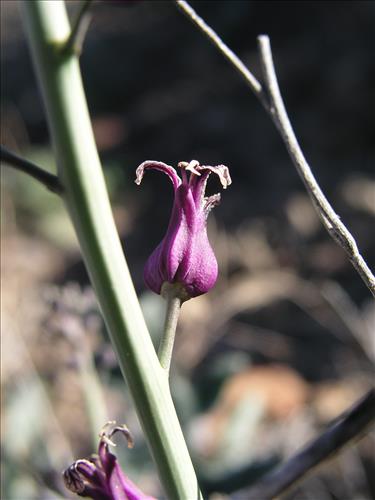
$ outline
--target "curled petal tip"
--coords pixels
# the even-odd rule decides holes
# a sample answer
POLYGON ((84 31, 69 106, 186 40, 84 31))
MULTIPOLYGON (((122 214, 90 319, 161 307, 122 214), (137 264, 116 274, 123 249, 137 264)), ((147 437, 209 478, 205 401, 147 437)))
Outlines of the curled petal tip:
POLYGON ((130 431, 125 424, 120 425, 116 425, 116 421, 108 421, 103 427, 99 435, 100 439, 102 440, 107 444, 113 446, 117 446, 112 440, 113 435, 119 432, 124 436, 127 442, 128 448, 133 448, 134 444, 134 441, 130 431))
POLYGON ((147 160, 138 166, 136 170, 136 175, 135 184, 140 185, 146 170, 157 170, 162 172, 166 174, 171 180, 173 184, 175 191, 181 183, 181 180, 177 174, 176 170, 171 166, 159 161, 147 160))
POLYGON ((142 181, 144 174, 145 169, 148 162, 142 162, 144 163, 140 164, 136 170, 136 176, 135 183, 138 185, 140 185, 142 181))
POLYGON ((201 170, 208 170, 213 173, 214 173, 218 176, 223 187, 223 189, 226 189, 232 182, 229 171, 228 167, 224 165, 220 165, 216 166, 200 166, 201 170))

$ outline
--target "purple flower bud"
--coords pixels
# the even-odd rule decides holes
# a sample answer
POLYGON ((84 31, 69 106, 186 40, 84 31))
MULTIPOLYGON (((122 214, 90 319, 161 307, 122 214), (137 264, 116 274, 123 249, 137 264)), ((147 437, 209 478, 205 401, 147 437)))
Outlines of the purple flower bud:
POLYGON ((174 192, 174 202, 167 232, 164 238, 148 259, 145 266, 144 275, 145 283, 150 289, 159 294, 164 283, 175 283, 180 284, 184 293, 187 298, 198 296, 210 290, 214 285, 217 279, 218 269, 217 261, 207 237, 207 218, 210 210, 220 202, 220 193, 205 198, 205 191, 208 178, 211 173, 217 174, 224 189, 231 184, 231 180, 228 169, 225 165, 213 166, 201 166, 195 159, 189 163, 181 161, 178 165, 181 169, 182 180, 174 168, 161 162, 153 161, 145 161, 137 169, 135 182, 140 185, 145 171, 152 169, 161 171, 168 175, 173 184, 174 192))
POLYGON ((155 498, 146 495, 138 489, 123 472, 117 460, 116 456, 109 451, 109 444, 114 445, 110 438, 117 432, 121 432, 126 437, 128 444, 128 448, 134 446, 129 431, 125 426, 117 426, 113 427, 109 434, 105 431, 106 425, 100 435, 98 451, 98 455, 93 455, 88 459, 76 460, 63 474, 65 484, 68 489, 79 496, 92 498, 94 500, 156 500, 155 498))

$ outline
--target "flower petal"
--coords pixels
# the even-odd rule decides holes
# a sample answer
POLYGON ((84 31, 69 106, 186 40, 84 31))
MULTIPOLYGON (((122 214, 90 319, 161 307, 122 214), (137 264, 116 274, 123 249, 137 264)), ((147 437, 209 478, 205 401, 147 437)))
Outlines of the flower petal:
POLYGON ((178 278, 183 277, 190 267, 190 257, 193 250, 194 236, 196 232, 197 220, 197 212, 191 190, 183 183, 176 192, 172 214, 166 235, 163 241, 162 257, 164 261, 163 264, 167 271, 164 275, 164 281, 172 282, 175 280, 178 269, 178 278))
POLYGON ((129 480, 122 470, 120 465, 117 460, 116 456, 109 451, 109 445, 116 445, 111 441, 111 437, 117 432, 121 432, 126 438, 129 448, 133 447, 133 442, 129 429, 124 425, 116 427, 115 422, 111 421, 104 426, 100 434, 100 438, 98 450, 98 455, 94 455, 88 460, 84 459, 75 461, 63 474, 65 485, 71 491, 83 497, 90 497, 94 500, 157 500, 152 497, 144 494, 136 485, 129 480))
MULTIPOLYGON (((206 228, 204 228, 195 234, 193 243, 194 247, 190 259, 189 266, 186 273, 181 281, 190 297, 198 296, 207 292, 213 287, 217 279, 218 273, 218 266, 217 261, 211 246, 208 240, 206 228)), ((183 266, 180 266, 182 271, 183 266)), ((180 268, 178 274, 180 274, 180 268)))
POLYGON ((199 167, 199 162, 196 160, 190 160, 192 161, 188 162, 183 161, 178 163, 178 166, 183 169, 187 171, 189 171, 196 175, 200 176, 201 175, 199 171, 198 171, 196 167, 199 167))
POLYGON ((98 468, 95 463, 85 459, 81 459, 76 461, 71 467, 74 467, 75 471, 82 477, 88 481, 100 485, 101 483, 101 478, 98 472, 98 468))
POLYGON ((108 484, 109 490, 112 496, 112 500, 156 500, 151 497, 143 493, 123 472, 115 456, 111 454, 114 459, 110 473, 109 471, 108 484))
POLYGON ((136 177, 135 184, 140 185, 144 175, 145 170, 158 170, 168 175, 171 180, 175 191, 181 183, 181 180, 176 171, 173 167, 161 162, 156 161, 148 160, 139 165, 136 171, 136 177))
POLYGON ((208 214, 212 208, 219 205, 221 200, 221 194, 219 193, 212 195, 204 199, 204 209, 206 216, 206 218, 208 214))
POLYGON ((149 257, 146 262, 144 269, 144 279, 145 283, 149 289, 158 294, 160 294, 162 285, 166 281, 165 276, 166 272, 165 267, 163 264, 162 253, 164 243, 164 239, 156 248, 149 257))
POLYGON ((79 473, 76 469, 75 464, 73 464, 63 472, 63 477, 65 485, 67 489, 74 493, 80 494, 84 492, 85 488, 85 483, 83 479, 79 473))
POLYGON ((111 497, 107 493, 107 489, 105 483, 106 479, 103 472, 99 470, 96 464, 85 459, 75 461, 63 474, 63 477, 65 485, 70 491, 84 497, 90 497, 95 500, 111 500, 111 497))
POLYGON ((207 170, 214 173, 219 176, 220 181, 223 187, 223 189, 226 189, 232 182, 230 175, 229 170, 225 165, 211 166, 203 166, 203 165, 198 168, 199 172, 206 170, 207 170))
POLYGON ((99 456, 103 470, 105 474, 107 487, 111 500, 148 500, 153 498, 146 495, 134 485, 123 472, 117 460, 116 456, 109 451, 109 444, 115 445, 111 440, 112 436, 118 432, 122 433, 125 437, 129 448, 133 447, 133 440, 127 427, 124 425, 113 427, 108 434, 105 430, 106 426, 103 429, 100 436, 99 451, 99 456))
POLYGON ((158 168, 168 174, 173 179, 177 176, 178 181, 174 183, 175 191, 175 197, 171 216, 167 231, 162 241, 147 260, 144 272, 144 278, 147 286, 156 293, 160 294, 164 283, 180 284, 190 298, 207 292, 215 284, 218 273, 218 268, 216 259, 207 237, 207 218, 210 210, 220 202, 220 193, 205 198, 206 183, 211 173, 217 174, 224 189, 231 184, 229 169, 224 165, 211 166, 201 165, 195 160, 188 162, 181 162, 177 165, 181 168, 182 181, 177 175, 172 168, 157 162, 144 162, 137 170, 137 182, 141 181, 144 168, 158 168), (175 173, 171 174, 165 169, 171 169, 175 173))
MULTIPOLYGON (((215 173, 218 176, 223 187, 225 189, 232 183, 231 178, 229 173, 229 169, 225 165, 211 166, 199 165, 194 165, 195 170, 199 171, 200 177, 193 175, 191 176, 189 185, 190 185, 196 205, 198 209, 202 208, 206 208, 208 206, 211 208, 219 203, 215 203, 207 204, 204 196, 208 179, 211 173, 215 173)), ((209 210, 205 212, 208 217, 209 210)))

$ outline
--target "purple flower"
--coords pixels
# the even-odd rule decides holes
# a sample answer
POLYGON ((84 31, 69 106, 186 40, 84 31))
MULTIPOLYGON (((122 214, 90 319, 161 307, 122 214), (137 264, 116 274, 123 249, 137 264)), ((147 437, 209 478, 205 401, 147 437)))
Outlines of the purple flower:
POLYGON ((126 426, 115 426, 108 434, 105 430, 108 424, 104 428, 100 435, 98 450, 98 455, 93 455, 88 459, 77 460, 68 469, 64 471, 63 476, 66 487, 71 491, 82 497, 89 497, 95 500, 156 500, 155 498, 144 494, 127 477, 123 472, 117 460, 116 456, 109 451, 109 445, 116 445, 111 441, 111 437, 117 432, 121 432, 126 438, 128 443, 128 447, 133 447, 133 442, 130 433, 126 426))
POLYGON ((225 165, 211 166, 201 166, 198 161, 193 160, 189 163, 181 161, 178 165, 181 169, 182 180, 174 168, 164 163, 155 161, 146 161, 137 168, 135 182, 140 185, 145 171, 152 169, 161 171, 168 175, 173 184, 174 192, 174 202, 167 232, 164 238, 148 259, 145 266, 144 277, 146 285, 155 292, 161 294, 163 283, 176 283, 181 285, 184 299, 197 296, 207 292, 213 287, 217 279, 218 267, 216 259, 207 237, 207 218, 210 210, 220 202, 220 193, 205 198, 205 191, 208 178, 211 173, 217 174, 224 189, 231 184, 231 180, 228 169, 225 165))

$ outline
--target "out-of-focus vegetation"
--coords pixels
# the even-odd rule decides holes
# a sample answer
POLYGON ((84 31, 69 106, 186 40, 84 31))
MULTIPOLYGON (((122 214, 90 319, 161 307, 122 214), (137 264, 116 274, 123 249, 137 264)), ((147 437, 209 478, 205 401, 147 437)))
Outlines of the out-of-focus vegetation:
MULTIPOLYGON (((340 249, 321 226, 271 122, 242 81, 170 2, 96 2, 92 5, 93 19, 80 60, 96 138, 113 204, 114 213, 130 267, 153 338, 157 343, 162 327, 164 305, 161 298, 145 290, 142 279, 143 262, 162 237, 168 220, 172 194, 163 177, 150 176, 140 191, 133 182, 135 167, 147 158, 173 163, 194 158, 204 163, 229 165, 234 182, 210 217, 210 237, 220 264, 220 279, 213 292, 184 304, 176 345, 171 377, 174 397, 206 496, 217 492, 223 495, 249 485, 282 459, 290 455, 368 389, 373 381, 375 311, 370 295, 340 249)), ((61 201, 23 174, 3 168, 2 173, 2 416, 3 499, 12 500, 70 498, 61 481, 61 471, 75 458, 81 458, 96 450, 95 427, 104 418, 125 422, 134 434, 136 445, 130 452, 120 441, 116 450, 128 475, 146 491, 160 497, 160 487, 127 390, 121 376, 82 263, 78 245, 61 201), (91 402, 85 398, 85 387, 90 386, 91 402)), ((197 10, 258 75, 255 37, 260 33, 270 34, 282 91, 301 143, 325 192, 356 238, 365 259, 374 268, 375 242, 372 233, 375 212, 374 155, 374 96, 370 81, 374 69, 373 36, 374 10, 371 2, 262 2, 226 1, 192 2, 197 10)), ((16 1, 1 1, 2 143, 53 171, 54 167, 43 108, 25 41, 16 1)), ((371 434, 291 492, 289 499, 369 499, 375 496, 371 434)), ((78 2, 68 2, 72 16, 78 2)))

